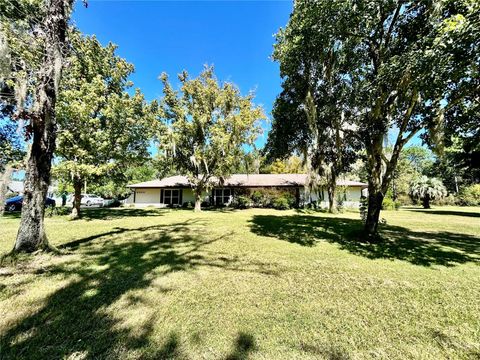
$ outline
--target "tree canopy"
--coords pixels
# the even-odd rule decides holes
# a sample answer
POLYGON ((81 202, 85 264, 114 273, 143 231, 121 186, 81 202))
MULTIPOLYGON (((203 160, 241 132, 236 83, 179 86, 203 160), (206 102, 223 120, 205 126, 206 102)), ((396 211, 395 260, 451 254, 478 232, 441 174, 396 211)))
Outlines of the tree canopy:
POLYGON ((114 53, 117 47, 111 43, 103 47, 95 37, 84 36, 72 29, 70 37, 73 50, 69 59, 69 64, 62 79, 57 107, 57 116, 59 128, 56 153, 59 159, 55 169, 57 176, 63 174, 64 178, 72 180, 75 190, 76 204, 72 217, 79 217, 79 197, 84 180, 97 180, 108 175, 108 179, 120 186, 124 185, 125 171, 130 165, 138 164, 149 157, 148 146, 155 133, 157 122, 157 102, 148 104, 138 89, 131 95, 126 91, 133 85, 128 79, 135 67, 114 53))
POLYGON ((64 59, 68 50, 67 33, 68 22, 74 0, 48 0, 50 1, 10 2, 1 4, 0 19, 0 52, 2 56, 0 79, 0 90, 2 91, 1 112, 3 116, 8 116, 26 123, 25 132, 27 139, 31 140, 27 162, 21 220, 14 251, 34 251, 38 249, 50 249, 44 227, 45 199, 51 176, 51 164, 55 147, 57 123, 55 109, 62 72, 65 64, 64 59))
POLYGON ((273 136, 295 130, 293 135, 287 135, 287 146, 307 138, 312 131, 302 122, 296 131, 303 108, 308 107, 307 96, 311 82, 317 84, 319 75, 328 74, 340 96, 322 97, 326 102, 317 107, 317 112, 334 107, 344 111, 348 123, 365 151, 369 188, 368 211, 365 228, 368 235, 376 234, 381 205, 392 179, 402 148, 415 136, 420 135, 435 151, 440 152, 446 121, 461 120, 455 108, 461 105, 471 109, 478 89, 479 42, 478 38, 480 5, 475 0, 420 1, 372 0, 360 2, 352 0, 296 1, 287 27, 278 33, 274 56, 279 60, 284 84, 293 83, 280 96, 288 92, 288 97, 277 106, 279 114, 275 118, 273 136), (387 151, 385 140, 393 129, 397 132, 391 151, 387 151), (335 65, 325 69, 325 64, 332 64, 329 58, 336 59, 335 65))
POLYGON ((160 142, 162 155, 172 159, 173 166, 181 173, 187 176, 194 185, 194 190, 196 198, 195 209, 200 210, 202 192, 212 186, 211 181, 213 176, 221 181, 227 177, 245 155, 245 146, 254 146, 254 142, 260 131, 259 121, 265 118, 262 108, 253 104, 253 94, 242 96, 237 86, 229 82, 220 83, 215 76, 213 67, 206 66, 198 78, 190 79, 186 71, 182 72, 178 77, 182 86, 179 91, 174 90, 168 80, 168 75, 164 73, 160 76, 164 86, 164 96, 162 100, 163 118, 166 128, 160 142))

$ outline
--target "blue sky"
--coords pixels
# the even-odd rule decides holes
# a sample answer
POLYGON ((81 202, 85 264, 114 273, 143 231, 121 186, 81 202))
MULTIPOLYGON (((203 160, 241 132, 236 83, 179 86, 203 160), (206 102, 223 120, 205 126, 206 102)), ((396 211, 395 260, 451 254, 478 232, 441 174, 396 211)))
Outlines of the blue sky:
MULTIPOLYGON (((280 89, 279 65, 270 59, 273 48, 274 36, 278 29, 286 25, 292 8, 291 1, 133 1, 107 1, 89 0, 89 5, 86 9, 78 1, 73 17, 73 21, 83 33, 96 35, 103 44, 112 42, 118 45, 118 54, 135 65, 136 70, 131 79, 143 92, 149 100, 161 97, 162 87, 158 77, 163 70, 169 74, 172 82, 176 80, 176 75, 184 69, 192 75, 197 76, 204 64, 213 64, 218 78, 236 83, 244 95, 250 90, 255 90, 256 96, 255 103, 263 106, 269 118, 273 102, 280 89)), ((260 147, 264 144, 269 126, 265 124, 265 133, 257 142, 260 147)))

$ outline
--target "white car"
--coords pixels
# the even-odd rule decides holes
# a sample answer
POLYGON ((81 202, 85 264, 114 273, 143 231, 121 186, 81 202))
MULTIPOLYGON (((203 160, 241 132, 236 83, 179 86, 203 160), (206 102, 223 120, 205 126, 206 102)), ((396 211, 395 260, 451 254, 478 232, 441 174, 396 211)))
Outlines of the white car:
MULTIPOLYGON (((81 194, 81 205, 90 206, 103 206, 104 202, 104 199, 96 195, 90 194, 81 194)), ((72 198, 71 202, 73 203, 74 199, 73 195, 72 198)))

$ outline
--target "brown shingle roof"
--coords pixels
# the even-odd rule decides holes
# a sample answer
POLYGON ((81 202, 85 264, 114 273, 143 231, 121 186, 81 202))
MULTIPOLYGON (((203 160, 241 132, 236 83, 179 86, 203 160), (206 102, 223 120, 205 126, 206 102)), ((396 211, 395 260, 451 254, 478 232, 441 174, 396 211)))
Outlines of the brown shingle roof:
MULTIPOLYGON (((224 186, 229 187, 293 187, 304 186, 307 180, 307 174, 234 174, 225 180, 224 186)), ((152 188, 175 187, 192 187, 186 176, 173 176, 159 180, 155 180, 129 185, 130 188, 152 188)), ((367 184, 355 181, 337 181, 337 185, 342 186, 349 186, 366 187, 367 184)), ((212 180, 213 183, 218 183, 218 179, 214 178, 212 180)))

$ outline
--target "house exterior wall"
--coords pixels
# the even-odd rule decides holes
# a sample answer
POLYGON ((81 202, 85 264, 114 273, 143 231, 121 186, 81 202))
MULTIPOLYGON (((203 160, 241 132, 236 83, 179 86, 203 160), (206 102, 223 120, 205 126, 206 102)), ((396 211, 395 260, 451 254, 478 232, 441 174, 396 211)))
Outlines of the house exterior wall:
MULTIPOLYGON (((187 202, 191 202, 193 205, 195 202, 195 195, 193 191, 193 189, 188 188, 184 188, 183 191, 183 203, 187 202)), ((209 193, 205 191, 202 194, 203 201, 208 201, 209 199, 210 193, 209 193)))
MULTIPOLYGON (((167 205, 160 203, 160 188, 137 188, 135 196, 132 194, 126 201, 127 204, 133 204, 141 206, 153 205, 161 208, 167 205)), ((317 192, 312 192, 310 193, 300 186, 300 205, 305 205, 311 202, 317 202, 320 206, 325 208, 328 207, 328 195, 326 190, 320 190, 317 192)), ((362 193, 362 187, 351 186, 346 189, 346 198, 343 202, 343 206, 347 207, 358 208, 360 204, 360 200, 362 193)), ((195 203, 195 196, 193 190, 190 188, 182 188, 182 204, 188 202, 195 203)), ((204 191, 202 195, 203 199, 202 201, 210 201, 211 192, 204 191)), ((249 189, 254 191, 256 188, 249 189)))
POLYGON ((135 199, 135 203, 140 204, 159 204, 160 202, 160 189, 150 188, 144 188, 142 189, 136 189, 135 199))
POLYGON ((189 202, 194 203, 195 201, 195 196, 192 189, 183 189, 183 202, 189 202))
MULTIPOLYGON (((146 206, 151 205, 159 207, 165 207, 166 205, 160 202, 161 197, 160 194, 161 188, 139 188, 135 189, 134 188, 135 194, 132 190, 132 194, 126 199, 125 204, 133 204, 141 206, 146 206)), ((195 196, 192 189, 188 188, 182 188, 182 204, 186 202, 191 202, 193 205, 195 201, 195 196)), ((208 201, 210 193, 203 192, 204 201, 208 201)))

